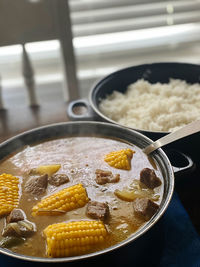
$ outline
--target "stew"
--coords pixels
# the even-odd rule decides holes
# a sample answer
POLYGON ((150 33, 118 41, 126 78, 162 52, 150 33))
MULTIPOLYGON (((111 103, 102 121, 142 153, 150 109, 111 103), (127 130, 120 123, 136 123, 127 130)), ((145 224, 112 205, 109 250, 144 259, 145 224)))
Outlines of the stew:
MULTIPOLYGON (((23 148, 23 150, 3 160, 0 164, 0 174, 9 174, 19 179, 19 200, 12 211, 7 214, 1 216, 0 223, 1 236, 0 245, 20 254, 41 257, 55 257, 70 256, 89 253, 114 245, 129 237, 150 219, 157 211, 162 198, 163 184, 161 173, 154 163, 137 147, 121 141, 99 137, 69 137, 71 138, 56 139, 23 148), (69 234, 69 229, 78 229, 83 229, 79 231, 78 245, 74 243, 75 233, 69 234), (90 234, 84 227, 93 229, 93 237, 87 237, 83 242, 83 232, 90 234), (70 201, 65 202, 65 196, 70 196, 70 201), (56 235, 57 243, 52 245, 56 235), (58 229, 66 229, 65 235, 62 231, 58 229), (65 244, 69 244, 70 248, 66 249, 65 244), (81 198, 77 195, 80 189, 81 198), (95 237, 95 233, 99 233, 99 237, 95 237), (150 179, 148 182, 148 177, 151 172, 150 179), (56 247, 54 253, 52 247, 56 247)), ((4 202, 0 193, 0 206, 4 202)))

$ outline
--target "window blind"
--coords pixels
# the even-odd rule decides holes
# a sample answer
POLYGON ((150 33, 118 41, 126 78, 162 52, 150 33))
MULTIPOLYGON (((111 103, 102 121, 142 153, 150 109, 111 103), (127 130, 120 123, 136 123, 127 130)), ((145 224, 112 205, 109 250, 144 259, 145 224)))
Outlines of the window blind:
POLYGON ((85 80, 104 76, 109 73, 121 68, 131 65, 159 61, 169 61, 167 60, 198 62, 198 44, 200 40, 200 0, 122 0, 69 0, 70 12, 71 20, 72 24, 73 40, 77 62, 79 76, 85 80))
POLYGON ((73 32, 74 37, 86 36, 110 33, 128 31, 158 27, 168 26, 200 22, 200 0, 194 0, 162 1, 134 0, 112 0, 108 1, 102 0, 71 0, 69 1, 71 12, 71 16, 73 32))

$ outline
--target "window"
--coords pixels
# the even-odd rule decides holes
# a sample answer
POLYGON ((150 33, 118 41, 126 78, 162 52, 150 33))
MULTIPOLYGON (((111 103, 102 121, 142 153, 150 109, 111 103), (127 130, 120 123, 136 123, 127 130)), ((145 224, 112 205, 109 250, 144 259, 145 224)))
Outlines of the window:
MULTIPOLYGON (((69 0, 71 21, 72 22, 73 42, 77 64, 77 72, 79 80, 81 97, 86 97, 91 87, 96 80, 118 69, 130 66, 149 62, 168 61, 180 61, 196 63, 200 63, 200 49, 198 44, 200 40, 200 0, 194 0, 160 1, 136 0, 69 0)), ((36 76, 36 80, 37 84, 53 83, 60 84, 63 78, 62 73, 62 65, 60 61, 59 43, 55 40, 51 41, 26 44, 26 46, 32 60, 36 76)), ((2 77, 2 83, 5 88, 14 88, 16 85, 21 86, 23 82, 21 75, 21 46, 14 46, 7 48, 0 48, 0 74, 2 77)))
POLYGON ((185 0, 173 1, 125 0, 112 0, 108 1, 104 0, 70 0, 72 26, 74 37, 74 45, 78 66, 78 70, 79 76, 82 81, 83 91, 87 91, 94 81, 118 69, 130 66, 149 62, 168 61, 183 61, 187 62, 200 63, 200 50, 198 44, 200 40, 200 1, 185 0))

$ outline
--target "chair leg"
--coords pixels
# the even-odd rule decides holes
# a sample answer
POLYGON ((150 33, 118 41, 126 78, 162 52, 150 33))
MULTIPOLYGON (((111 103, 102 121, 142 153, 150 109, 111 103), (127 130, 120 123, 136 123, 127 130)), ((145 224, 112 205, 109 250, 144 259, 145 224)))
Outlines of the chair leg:
POLYGON ((2 94, 2 87, 1 80, 2 80, 0 75, 0 110, 4 110, 5 109, 4 106, 2 94))
POLYGON ((73 40, 72 32, 71 27, 70 12, 68 4, 68 1, 64 0, 61 0, 57 1, 53 0, 53 5, 56 11, 55 16, 55 21, 58 31, 58 38, 60 41, 64 70, 66 85, 64 92, 64 95, 65 101, 72 100, 78 98, 79 98, 79 89, 76 70, 76 62, 74 53, 73 40))
POLYGON ((22 61, 22 70, 25 84, 27 88, 28 93, 29 105, 32 106, 38 106, 38 102, 35 89, 35 84, 34 73, 32 65, 29 57, 25 47, 25 44, 23 44, 22 61))

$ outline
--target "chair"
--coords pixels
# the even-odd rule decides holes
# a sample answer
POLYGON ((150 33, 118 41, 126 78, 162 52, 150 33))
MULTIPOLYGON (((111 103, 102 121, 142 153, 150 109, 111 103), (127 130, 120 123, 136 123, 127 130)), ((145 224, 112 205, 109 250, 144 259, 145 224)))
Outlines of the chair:
POLYGON ((64 99, 67 100, 78 98, 79 94, 78 87, 78 83, 76 75, 76 65, 72 41, 72 37, 70 17, 68 2, 68 0, 0 0, 0 46, 7 46, 17 44, 23 45, 23 74, 29 95, 29 101, 32 106, 37 105, 38 103, 34 88, 35 87, 34 74, 30 59, 26 51, 25 43, 57 39, 59 40, 62 52, 65 81, 66 87, 64 91, 64 99))

